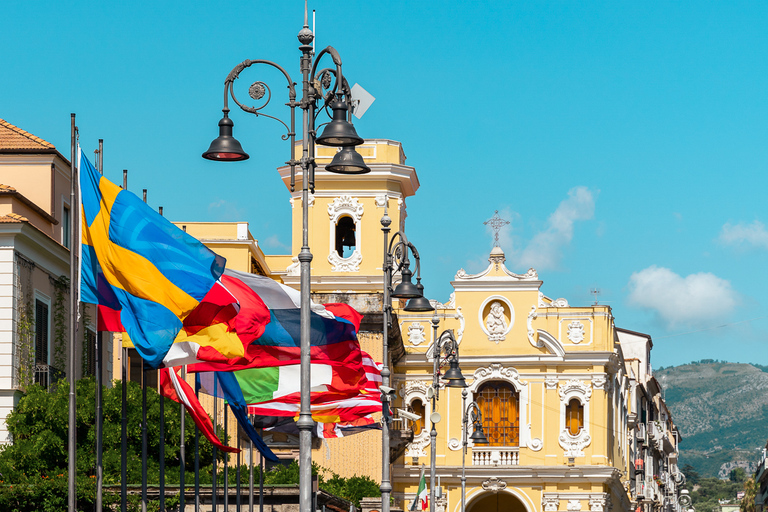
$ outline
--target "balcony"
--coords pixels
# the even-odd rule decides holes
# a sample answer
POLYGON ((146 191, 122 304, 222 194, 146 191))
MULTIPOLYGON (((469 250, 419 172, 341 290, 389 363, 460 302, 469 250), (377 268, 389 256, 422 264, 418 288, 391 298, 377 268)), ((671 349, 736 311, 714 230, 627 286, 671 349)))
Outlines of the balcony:
POLYGON ((519 447, 472 447, 472 466, 515 466, 519 465, 519 447))
POLYGON ((66 376, 65 372, 47 364, 36 364, 34 368, 34 382, 51 391, 55 388, 56 383, 60 380, 64 379, 66 376))

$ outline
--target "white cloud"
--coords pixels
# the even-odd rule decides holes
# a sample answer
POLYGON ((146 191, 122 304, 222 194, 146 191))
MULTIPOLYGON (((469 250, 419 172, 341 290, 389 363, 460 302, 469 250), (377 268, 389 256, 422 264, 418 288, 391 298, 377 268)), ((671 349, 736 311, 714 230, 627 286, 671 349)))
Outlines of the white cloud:
POLYGON ((629 303, 634 306, 652 311, 670 328, 683 326, 697 327, 703 324, 708 325, 723 318, 733 311, 738 301, 738 295, 732 288, 730 282, 712 274, 703 272, 682 277, 668 268, 652 266, 631 275, 629 282, 629 303))
POLYGON ((584 186, 579 186, 571 189, 568 193, 568 197, 560 203, 556 210, 549 216, 547 229, 536 234, 516 259, 521 267, 533 267, 539 270, 557 267, 562 256, 562 249, 572 241, 575 221, 593 219, 595 207, 595 199, 592 192, 584 186))
POLYGON ((259 238, 259 245, 263 247, 273 248, 278 249, 286 249, 290 250, 289 246, 281 242, 277 235, 272 235, 263 239, 259 238))
POLYGON ((768 231, 763 223, 756 220, 750 224, 746 224, 742 222, 735 225, 727 223, 722 227, 719 238, 721 242, 727 245, 751 245, 756 247, 768 249, 768 231))
POLYGON ((244 216, 244 210, 238 207, 236 203, 224 199, 220 199, 210 203, 207 208, 208 212, 208 215, 218 221, 231 222, 236 222, 241 220, 244 216))

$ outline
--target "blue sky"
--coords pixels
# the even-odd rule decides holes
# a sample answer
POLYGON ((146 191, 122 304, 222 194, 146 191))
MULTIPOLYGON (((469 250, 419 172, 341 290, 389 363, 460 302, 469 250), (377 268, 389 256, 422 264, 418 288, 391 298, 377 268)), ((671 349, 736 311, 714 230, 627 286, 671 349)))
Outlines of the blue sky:
MULTIPOLYGON (((654 367, 707 358, 768 364, 768 227, 768 209, 765 204, 768 160, 768 4, 761 2, 706 3, 316 1, 318 46, 334 45, 343 57, 345 75, 377 98, 356 128, 362 137, 399 139, 422 187, 408 202, 407 234, 420 250, 427 296, 447 302, 452 278, 460 267, 475 273, 485 267, 493 236, 483 224, 497 209, 511 224, 500 234, 509 269, 520 273, 533 266, 544 281, 543 293, 579 306, 593 302, 592 289, 599 289, 598 301, 612 306, 617 325, 654 336, 654 367)), ((252 159, 224 166, 199 158, 217 132, 225 76, 244 59, 273 59, 299 79, 297 34, 303 22, 302 0, 275 2, 5 2, 0 24, 0 117, 53 143, 68 156, 70 112, 76 112, 84 148, 95 148, 99 137, 105 139, 105 172, 119 183, 122 168, 129 169, 129 189, 149 189, 149 203, 176 221, 247 221, 266 253, 286 253, 290 244, 288 194, 275 170, 290 154, 277 123, 232 111, 236 133, 252 159)), ((263 74, 281 104, 285 95, 279 76, 263 74)))

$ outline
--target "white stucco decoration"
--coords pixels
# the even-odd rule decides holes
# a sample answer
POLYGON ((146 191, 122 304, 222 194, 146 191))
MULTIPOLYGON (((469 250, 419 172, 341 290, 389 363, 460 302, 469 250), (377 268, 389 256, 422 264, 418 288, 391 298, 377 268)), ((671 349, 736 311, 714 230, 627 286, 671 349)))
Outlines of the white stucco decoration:
POLYGON ((560 433, 558 440, 561 447, 565 450, 564 455, 567 457, 584 457, 583 449, 591 443, 591 437, 589 433, 589 419, 590 413, 589 403, 592 393, 592 388, 589 382, 582 381, 577 379, 572 379, 561 383, 558 389, 561 401, 560 410, 560 433), (566 425, 566 407, 570 401, 575 398, 580 402, 583 408, 583 417, 584 423, 583 427, 576 435, 572 435, 566 425))
MULTIPOLYGON (((406 406, 410 406, 414 400, 419 400, 424 404, 425 414, 428 417, 431 411, 428 411, 430 402, 427 398, 427 391, 429 384, 424 381, 406 381, 401 387, 401 395, 406 406)), ((406 457, 427 457, 426 448, 430 444, 429 429, 423 428, 421 432, 414 432, 414 439, 407 447, 405 453, 406 457)))
POLYGON ((577 499, 569 499, 567 505, 567 511, 572 512, 577 512, 582 510, 581 500, 577 499))
POLYGON ((329 216, 330 228, 329 251, 328 260, 332 267, 332 272, 358 272, 362 259, 362 240, 361 219, 364 213, 364 209, 363 204, 359 202, 357 198, 347 194, 334 198, 333 202, 328 204, 327 209, 329 216), (343 216, 348 216, 352 218, 355 224, 355 249, 350 256, 343 258, 335 251, 336 229, 339 219, 343 216))
POLYGON ((568 324, 567 331, 567 337, 572 343, 577 344, 584 340, 585 336, 585 329, 584 324, 577 320, 574 320, 568 324))
POLYGON ((527 417, 528 412, 529 394, 529 383, 520 379, 519 373, 513 368, 508 368, 498 363, 493 363, 486 367, 476 369, 473 375, 473 382, 467 389, 473 399, 476 399, 475 395, 483 384, 490 381, 504 381, 510 383, 518 394, 519 401, 518 405, 520 430, 519 439, 519 446, 523 447, 528 446, 532 442, 531 437, 531 425, 527 417))
POLYGON ((413 322, 408 328, 408 340, 412 345, 417 346, 426 341, 425 332, 424 326, 419 322, 413 322))
POLYGON ((478 320, 483 331, 489 339, 497 344, 505 339, 514 324, 515 318, 514 308, 507 298, 499 295, 494 295, 485 299, 478 310, 478 320), (484 311, 490 302, 490 310, 488 314, 484 316, 484 311), (505 312, 509 314, 509 322, 506 321, 505 312))
POLYGON ((589 500, 590 512, 604 512, 606 505, 606 500, 607 502, 606 496, 592 496, 589 500))
POLYGON ((558 495, 554 493, 545 493, 542 498, 542 507, 545 512, 554 512, 558 510, 560 500, 558 495))
POLYGON ((375 203, 376 207, 380 208, 384 208, 385 207, 387 203, 388 197, 386 194, 375 195, 375 203))
POLYGON ((564 347, 560 341, 552 335, 546 331, 539 329, 537 331, 537 339, 541 346, 545 348, 552 354, 561 358, 565 356, 565 351, 564 347))
POLYGON ((300 276, 300 263, 297 257, 293 257, 292 262, 286 269, 287 276, 300 276))
POLYGON ((527 320, 527 331, 528 339, 531 345, 538 348, 542 346, 538 340, 536 331, 533 327, 533 322, 537 317, 537 310, 536 305, 532 305, 531 310, 528 315, 527 320))
POLYGON ((496 477, 492 477, 487 480, 483 481, 482 488, 487 491, 499 491, 505 489, 507 485, 506 482, 496 477))

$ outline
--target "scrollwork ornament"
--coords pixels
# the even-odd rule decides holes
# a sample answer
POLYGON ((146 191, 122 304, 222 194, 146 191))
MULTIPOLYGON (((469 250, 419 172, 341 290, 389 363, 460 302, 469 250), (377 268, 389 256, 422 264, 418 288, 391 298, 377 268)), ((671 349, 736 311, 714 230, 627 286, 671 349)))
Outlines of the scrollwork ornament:
POLYGON ((265 95, 267 89, 263 82, 257 81, 252 84, 249 89, 249 95, 252 99, 257 100, 262 99, 265 95))
POLYGON ((505 489, 507 486, 506 482, 496 477, 492 477, 482 483, 482 488, 487 491, 499 491, 505 489))
POLYGON ((550 495, 545 494, 542 499, 542 507, 545 512, 556 512, 559 507, 559 502, 560 500, 558 494, 548 494, 550 495))

